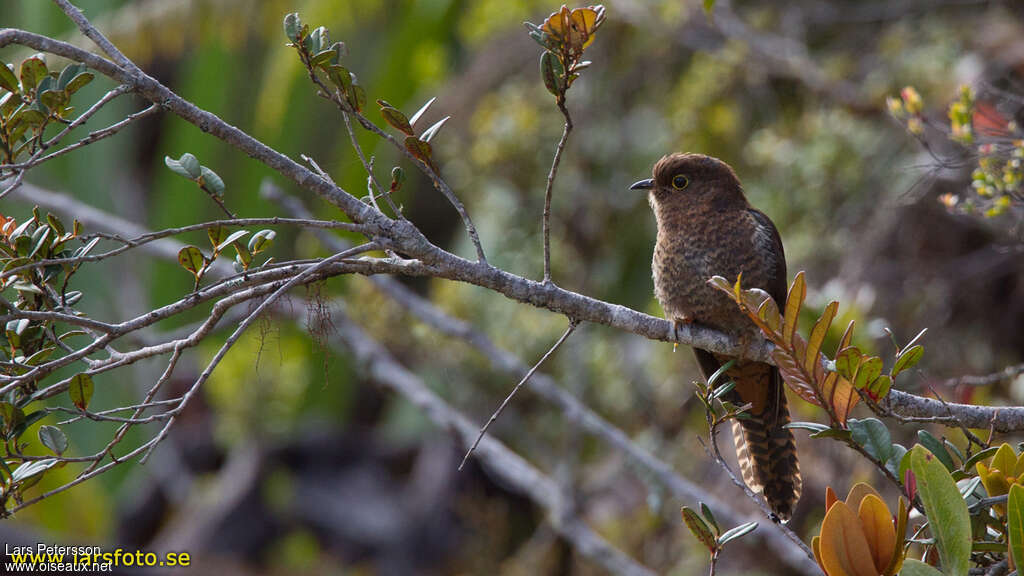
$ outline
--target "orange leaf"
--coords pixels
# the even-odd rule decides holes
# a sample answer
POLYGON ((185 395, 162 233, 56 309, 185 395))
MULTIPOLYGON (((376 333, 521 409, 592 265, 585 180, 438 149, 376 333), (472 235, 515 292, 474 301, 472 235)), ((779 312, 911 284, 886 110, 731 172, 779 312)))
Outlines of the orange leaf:
POLYGON ((890 511, 881 499, 873 494, 868 494, 861 500, 858 512, 859 518, 878 573, 882 573, 890 566, 893 555, 896 549, 896 536, 890 511))
POLYGON ((822 565, 829 576, 877 576, 868 543, 858 518, 845 502, 836 502, 829 510, 822 524, 819 545, 822 565))
POLYGON ((822 565, 820 550, 820 536, 815 536, 812 538, 811 545, 815 560, 824 572, 825 568, 823 564, 822 565))
POLYGON ((824 397, 832 408, 841 425, 845 425, 849 415, 860 400, 860 396, 856 392, 853 387, 848 381, 842 378, 836 373, 830 372, 825 378, 821 388, 824 397))
POLYGON ((855 325, 855 320, 850 320, 850 321, 843 335, 837 348, 837 352, 849 346, 852 339, 853 330, 855 325))
POLYGON ((808 379, 802 368, 788 350, 777 347, 770 352, 786 384, 803 399, 815 405, 820 405, 815 388, 808 379))
POLYGON ((852 486, 845 501, 850 507, 859 506, 860 503, 866 496, 871 495, 875 496, 881 499, 881 495, 873 487, 868 484, 863 482, 860 482, 852 486))
POLYGON ((806 355, 804 361, 805 367, 808 373, 814 374, 818 366, 821 362, 819 356, 820 349, 826 335, 838 308, 838 301, 832 301, 826 307, 822 314, 813 327, 808 339, 806 355))
POLYGON ((830 509, 833 504, 838 500, 837 496, 831 487, 832 486, 826 486, 826 512, 830 509))
POLYGON ((801 270, 794 278, 787 296, 785 307, 784 320, 784 338, 787 343, 791 342, 796 329, 800 309, 806 296, 806 285, 804 279, 804 274, 801 270))
POLYGON ((763 301, 757 309, 757 315, 775 332, 781 331, 781 316, 776 302, 770 297, 763 301))

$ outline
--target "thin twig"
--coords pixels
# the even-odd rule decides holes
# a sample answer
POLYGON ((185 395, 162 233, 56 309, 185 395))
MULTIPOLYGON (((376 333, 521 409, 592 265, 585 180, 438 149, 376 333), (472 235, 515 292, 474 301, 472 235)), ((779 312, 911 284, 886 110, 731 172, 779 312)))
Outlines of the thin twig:
MULTIPOLYGON (((151 402, 160 389, 170 378, 181 356, 184 345, 180 343, 175 345, 173 352, 165 370, 155 384, 151 387, 143 401, 143 405, 136 409, 131 418, 133 420, 139 418, 145 410, 145 405, 151 402)), ((112 450, 123 438, 132 425, 129 421, 120 426, 112 439, 101 452, 105 454, 110 454, 112 460, 116 461, 117 459, 113 454, 112 450)), ((100 464, 101 460, 97 460, 80 474, 87 474, 92 471, 100 464)), ((183 396, 179 405, 186 400, 183 396)))
POLYGON ((371 190, 370 195, 370 199, 376 209, 381 210, 376 200, 377 195, 384 197, 396 218, 403 219, 401 211, 395 204, 389 192, 385 192, 377 181, 372 166, 372 160, 368 162, 359 143, 348 114, 347 112, 342 111, 343 120, 350 138, 351 143, 367 174, 368 178, 372 185, 376 190, 376 194, 371 190))
POLYGON ((542 228, 543 226, 543 246, 544 272, 543 281, 546 285, 551 282, 550 251, 550 214, 553 186, 560 163, 562 154, 566 145, 569 136, 573 128, 571 117, 565 104, 564 93, 557 101, 558 107, 565 120, 562 135, 556 148, 551 167, 547 176, 546 184, 542 228))
POLYGON ((476 438, 464 456, 458 468, 461 471, 471 455, 477 447, 489 428, 497 419, 503 411, 520 389, 533 375, 540 367, 561 345, 572 333, 578 325, 578 321, 574 319, 570 318, 568 327, 562 335, 556 342, 526 374, 516 385, 491 416, 489 420, 482 426, 476 438))

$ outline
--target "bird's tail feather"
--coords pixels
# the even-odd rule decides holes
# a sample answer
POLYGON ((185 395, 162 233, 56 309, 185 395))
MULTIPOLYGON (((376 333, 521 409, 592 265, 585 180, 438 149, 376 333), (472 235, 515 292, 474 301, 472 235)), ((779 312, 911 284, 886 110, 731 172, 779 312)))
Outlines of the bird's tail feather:
MULTIPOLYGON (((782 380, 776 367, 760 362, 739 361, 726 375, 737 383, 728 400, 738 404, 750 403, 752 407, 745 413, 747 417, 733 422, 733 432, 739 466, 745 483, 754 491, 762 494, 770 507, 783 522, 791 517, 802 490, 802 481, 793 433, 783 426, 790 421, 782 380)), ((710 374, 728 359, 697 350, 698 359, 706 376, 710 374)))

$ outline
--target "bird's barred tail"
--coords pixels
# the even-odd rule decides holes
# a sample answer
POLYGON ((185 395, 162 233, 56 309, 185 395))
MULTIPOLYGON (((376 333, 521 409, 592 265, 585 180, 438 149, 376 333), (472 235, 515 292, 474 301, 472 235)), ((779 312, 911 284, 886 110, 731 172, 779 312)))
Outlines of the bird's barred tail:
MULTIPOLYGON (((733 432, 737 455, 744 482, 754 491, 762 494, 770 507, 782 521, 788 520, 792 515, 802 490, 802 482, 794 438, 791 430, 783 427, 790 419, 782 380, 776 367, 764 363, 740 361, 726 375, 737 383, 729 400, 738 404, 752 403, 747 419, 733 421, 733 432)), ((713 365, 699 355, 704 372, 713 365)), ((729 358, 712 358, 718 366, 729 358)))
POLYGON ((801 493, 802 482, 793 434, 789 429, 781 427, 790 421, 784 393, 779 393, 777 406, 769 406, 767 410, 759 414, 750 413, 750 418, 733 422, 733 432, 737 453, 737 457, 744 481, 753 491, 763 494, 769 506, 783 522, 791 517, 801 493))

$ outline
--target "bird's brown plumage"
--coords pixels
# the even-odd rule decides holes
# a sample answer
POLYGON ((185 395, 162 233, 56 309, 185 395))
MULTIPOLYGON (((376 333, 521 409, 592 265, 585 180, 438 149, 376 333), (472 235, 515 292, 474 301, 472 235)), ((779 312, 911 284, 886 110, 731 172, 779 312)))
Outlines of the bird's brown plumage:
MULTIPOLYGON (((658 229, 652 267, 656 295, 668 318, 676 323, 696 322, 749 340, 758 330, 728 297, 706 283, 715 274, 733 280, 741 273, 744 287, 765 289, 782 308, 786 293, 786 264, 781 238, 769 218, 749 205, 734 171, 722 161, 702 154, 674 154, 663 157, 653 168, 653 179, 637 182, 632 188, 648 190, 658 229)), ((762 493, 769 505, 783 521, 791 516, 801 491, 801 477, 792 433, 783 426, 790 421, 779 370, 768 364, 739 359, 726 375, 737 383, 729 399, 740 404, 750 402, 749 419, 734 421, 734 437, 744 481, 755 491, 762 493)), ((731 358, 694 349, 704 376, 708 377, 731 358)))

